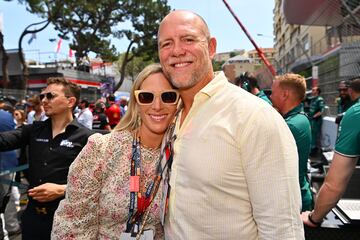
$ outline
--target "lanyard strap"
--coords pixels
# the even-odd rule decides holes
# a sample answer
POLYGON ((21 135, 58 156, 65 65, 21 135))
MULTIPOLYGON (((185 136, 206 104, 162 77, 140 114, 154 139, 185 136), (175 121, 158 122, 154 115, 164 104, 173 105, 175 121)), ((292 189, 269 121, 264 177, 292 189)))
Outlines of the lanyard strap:
POLYGON ((175 134, 172 138, 167 141, 164 148, 162 149, 156 169, 156 174, 152 180, 146 188, 144 196, 141 193, 140 189, 141 167, 141 155, 140 142, 138 138, 134 137, 132 147, 132 152, 130 174, 130 198, 129 215, 127 223, 126 232, 131 232, 134 228, 135 223, 141 222, 141 219, 145 212, 150 210, 148 208, 154 199, 158 190, 164 172, 167 167, 171 165, 172 161, 172 142, 176 138, 175 134), (166 162, 162 168, 161 161, 164 157, 164 153, 166 158, 166 162), (137 199, 137 210, 135 213, 135 202, 137 199), (135 197, 137 192, 137 198, 135 197))

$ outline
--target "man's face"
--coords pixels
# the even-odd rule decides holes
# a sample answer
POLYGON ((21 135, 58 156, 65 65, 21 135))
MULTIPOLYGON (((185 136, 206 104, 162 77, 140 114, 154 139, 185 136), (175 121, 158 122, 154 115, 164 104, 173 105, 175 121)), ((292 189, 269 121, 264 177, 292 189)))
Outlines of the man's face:
POLYGON ((319 94, 318 93, 318 89, 316 88, 312 88, 312 96, 318 96, 319 94))
POLYGON ((45 113, 49 117, 57 115, 65 114, 69 111, 72 111, 72 107, 73 107, 76 101, 75 97, 65 96, 64 89, 65 88, 61 85, 57 84, 50 84, 42 91, 40 95, 45 94, 45 96, 50 93, 51 95, 50 99, 47 98, 49 97, 44 97, 42 100, 43 105, 45 113))
POLYGON ((276 108, 281 114, 283 104, 285 100, 283 96, 284 96, 284 90, 281 88, 278 80, 275 80, 272 85, 272 92, 270 98, 272 102, 274 108, 276 108))
POLYGON ((207 80, 209 74, 213 74, 211 59, 215 53, 216 45, 215 39, 211 39, 209 43, 205 32, 206 30, 203 23, 199 19, 188 13, 180 12, 175 13, 173 12, 164 19, 159 28, 158 41, 160 62, 163 68, 164 72, 170 79, 173 85, 181 90, 184 89, 188 89, 193 87, 203 80, 207 80))
POLYGON ((339 93, 339 97, 343 99, 349 98, 350 97, 348 91, 348 87, 345 87, 347 86, 343 83, 340 83, 338 89, 339 93))

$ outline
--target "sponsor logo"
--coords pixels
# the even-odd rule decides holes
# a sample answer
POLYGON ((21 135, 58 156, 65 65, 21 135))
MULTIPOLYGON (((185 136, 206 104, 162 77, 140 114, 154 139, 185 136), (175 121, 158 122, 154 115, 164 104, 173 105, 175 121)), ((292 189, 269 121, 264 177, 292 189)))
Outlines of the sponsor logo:
POLYGON ((60 144, 60 146, 65 146, 66 147, 73 148, 74 147, 73 143, 65 139, 66 140, 62 140, 60 144))

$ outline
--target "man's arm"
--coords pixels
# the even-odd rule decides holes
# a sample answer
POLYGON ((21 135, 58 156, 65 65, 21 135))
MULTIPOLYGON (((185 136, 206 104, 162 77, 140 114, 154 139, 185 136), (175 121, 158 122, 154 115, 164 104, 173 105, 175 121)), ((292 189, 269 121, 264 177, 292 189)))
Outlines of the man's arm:
POLYGON ((254 112, 254 117, 250 118, 251 123, 241 135, 242 142, 240 142, 241 156, 244 163, 244 168, 249 195, 252 207, 252 214, 258 230, 259 239, 304 239, 303 225, 300 218, 301 206, 301 197, 299 184, 298 157, 295 141, 288 127, 283 119, 275 110, 268 108, 264 108, 254 112))
MULTIPOLYGON (((338 153, 335 153, 328 173, 322 186, 319 191, 315 204, 315 208, 311 214, 311 219, 313 222, 320 223, 327 214, 337 203, 346 189, 348 183, 350 179, 355 167, 357 162, 357 158, 343 156, 338 153)), ((302 213, 301 217, 304 223, 309 226, 314 227, 316 226, 309 219, 309 211, 302 213)))
POLYGON ((23 132, 26 126, 24 126, 24 127, 9 131, 3 132, 0 133, 0 151, 7 151, 17 149, 24 145, 24 137, 23 132))
POLYGON ((47 183, 43 184, 28 190, 28 195, 34 199, 40 202, 48 202, 64 196, 65 194, 66 184, 62 185, 53 183, 47 183))

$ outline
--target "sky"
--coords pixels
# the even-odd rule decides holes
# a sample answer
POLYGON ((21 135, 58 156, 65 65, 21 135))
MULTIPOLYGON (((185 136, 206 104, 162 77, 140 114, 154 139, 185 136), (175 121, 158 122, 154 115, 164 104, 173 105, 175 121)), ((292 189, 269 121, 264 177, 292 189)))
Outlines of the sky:
MULTIPOLYGON (((172 9, 187 9, 195 12, 202 16, 208 24, 211 35, 217 39, 217 53, 228 52, 237 49, 253 50, 254 48, 223 2, 222 0, 168 0, 168 3, 172 9)), ((227 0, 228 3, 259 47, 264 48, 269 47, 273 47, 273 16, 274 0, 227 0)), ((44 20, 26 11, 25 6, 20 4, 15 0, 8 2, 0 0, 0 16, 2 13, 4 42, 6 49, 17 49, 20 35, 28 25, 44 20)), ((63 41, 59 53, 56 54, 57 41, 51 43, 49 39, 54 38, 58 39, 57 34, 51 25, 44 30, 38 33, 32 43, 28 44, 31 34, 26 35, 22 41, 22 45, 27 59, 39 60, 44 63, 51 60, 68 58, 70 41, 63 41)), ((113 39, 112 42, 120 52, 125 51, 128 43, 127 40, 123 40, 113 39)))

